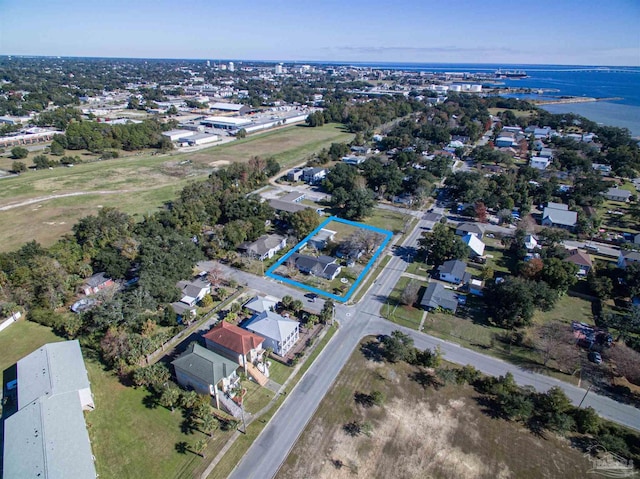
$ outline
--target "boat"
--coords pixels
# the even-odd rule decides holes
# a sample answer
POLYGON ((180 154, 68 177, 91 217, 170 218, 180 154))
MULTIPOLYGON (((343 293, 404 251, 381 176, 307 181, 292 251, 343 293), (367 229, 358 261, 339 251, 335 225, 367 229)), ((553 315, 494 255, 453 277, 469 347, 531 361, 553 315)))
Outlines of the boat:
POLYGON ((503 71, 499 69, 495 72, 496 78, 507 78, 514 79, 527 78, 528 76, 526 72, 522 70, 507 70, 503 71))

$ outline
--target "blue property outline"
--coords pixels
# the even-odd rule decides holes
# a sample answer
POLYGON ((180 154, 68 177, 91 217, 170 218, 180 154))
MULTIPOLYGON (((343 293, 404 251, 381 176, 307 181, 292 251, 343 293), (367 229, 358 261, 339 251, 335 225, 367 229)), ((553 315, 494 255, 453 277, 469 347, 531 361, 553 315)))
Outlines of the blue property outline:
POLYGON ((336 216, 331 216, 323 222, 292 249, 265 272, 265 276, 290 284, 311 292, 342 302, 348 301, 359 285, 362 280, 367 274, 377 259, 393 236, 391 231, 386 230, 365 224, 343 219, 336 216), (274 273, 274 271, 284 263, 308 241, 328 224, 334 221, 352 226, 369 230, 382 234, 385 238, 369 261, 351 287, 342 297, 294 280, 290 279, 274 273))

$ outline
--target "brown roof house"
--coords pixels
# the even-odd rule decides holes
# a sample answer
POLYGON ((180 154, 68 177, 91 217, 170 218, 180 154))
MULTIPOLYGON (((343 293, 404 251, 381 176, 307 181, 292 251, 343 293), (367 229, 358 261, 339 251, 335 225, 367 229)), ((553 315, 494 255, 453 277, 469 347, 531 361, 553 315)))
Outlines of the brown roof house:
POLYGON ((208 332, 204 336, 207 348, 235 361, 246 369, 248 363, 252 363, 261 359, 263 352, 263 346, 264 338, 256 334, 224 321, 222 321, 217 324, 208 332))
POLYGON ((593 264, 590 255, 586 253, 576 249, 572 253, 571 255, 564 259, 564 261, 573 263, 577 265, 579 269, 577 275, 580 276, 586 276, 593 267, 593 264))

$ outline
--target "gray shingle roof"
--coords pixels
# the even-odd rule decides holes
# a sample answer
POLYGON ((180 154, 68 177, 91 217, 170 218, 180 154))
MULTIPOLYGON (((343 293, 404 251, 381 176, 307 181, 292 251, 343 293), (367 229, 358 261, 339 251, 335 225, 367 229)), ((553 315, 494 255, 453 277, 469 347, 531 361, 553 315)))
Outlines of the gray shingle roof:
POLYGON ((445 262, 438 268, 438 272, 444 274, 449 274, 458 278, 463 278, 467 266, 465 262, 458 260, 450 260, 445 262))
POLYGON ((575 226, 577 219, 577 212, 546 207, 543 213, 543 220, 548 219, 551 223, 559 225, 568 226, 575 226))
POLYGON ((176 370, 180 370, 198 379, 207 384, 215 385, 221 380, 230 376, 238 366, 238 364, 220 355, 201 346, 196 343, 192 343, 183 354, 173 361, 172 364, 176 370))
POLYGON ((422 307, 435 309, 439 307, 441 308, 450 310, 455 312, 457 308, 458 303, 456 295, 453 291, 446 289, 441 283, 431 282, 427 287, 420 303, 422 307))

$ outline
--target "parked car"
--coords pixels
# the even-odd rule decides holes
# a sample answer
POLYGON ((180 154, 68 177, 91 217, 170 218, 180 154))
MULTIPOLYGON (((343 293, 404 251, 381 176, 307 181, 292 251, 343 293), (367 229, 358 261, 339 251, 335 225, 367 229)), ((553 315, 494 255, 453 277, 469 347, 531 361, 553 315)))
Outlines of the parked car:
POLYGON ((602 362, 602 358, 600 353, 593 351, 588 354, 588 359, 592 362, 596 364, 601 364, 602 362))
POLYGON ((598 253, 599 251, 599 247, 596 246, 591 244, 585 244, 585 249, 587 252, 594 253, 598 253))

